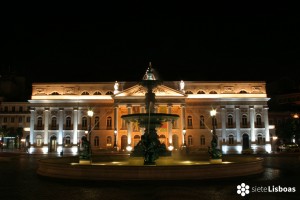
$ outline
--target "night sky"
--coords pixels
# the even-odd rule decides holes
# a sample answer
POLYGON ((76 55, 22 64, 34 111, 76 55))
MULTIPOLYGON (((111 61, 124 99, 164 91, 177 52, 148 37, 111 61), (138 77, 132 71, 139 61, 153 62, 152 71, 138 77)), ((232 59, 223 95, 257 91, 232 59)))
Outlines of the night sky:
POLYGON ((144 74, 150 61, 163 80, 227 81, 225 80, 240 81, 246 80, 271 81, 284 77, 297 77, 299 72, 300 56, 299 40, 300 42, 300 18, 297 11, 290 6, 283 5, 245 6, 237 9, 230 5, 216 9, 197 8, 193 7, 170 6, 166 9, 160 9, 149 6, 134 5, 136 7, 115 9, 109 11, 103 6, 96 14, 92 12, 83 15, 67 14, 53 14, 49 15, 45 14, 7 18, 4 27, 5 35, 2 39, 3 57, 1 65, 1 73, 11 72, 23 75, 31 82, 78 82, 127 81, 139 81, 144 74))

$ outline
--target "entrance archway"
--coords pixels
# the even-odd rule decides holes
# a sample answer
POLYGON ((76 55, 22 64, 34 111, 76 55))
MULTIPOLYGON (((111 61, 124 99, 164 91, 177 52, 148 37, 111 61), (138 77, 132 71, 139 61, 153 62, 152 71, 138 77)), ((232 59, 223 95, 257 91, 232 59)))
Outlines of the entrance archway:
POLYGON ((51 136, 50 139, 49 148, 49 152, 56 152, 57 148, 57 140, 56 136, 51 136))
POLYGON ((243 134, 243 144, 242 142, 243 146, 242 149, 243 147, 243 151, 245 149, 249 149, 250 147, 249 143, 250 145, 249 140, 249 135, 247 134, 243 134))
POLYGON ((126 135, 122 135, 121 138, 121 151, 125 151, 128 143, 127 140, 127 136, 126 135))

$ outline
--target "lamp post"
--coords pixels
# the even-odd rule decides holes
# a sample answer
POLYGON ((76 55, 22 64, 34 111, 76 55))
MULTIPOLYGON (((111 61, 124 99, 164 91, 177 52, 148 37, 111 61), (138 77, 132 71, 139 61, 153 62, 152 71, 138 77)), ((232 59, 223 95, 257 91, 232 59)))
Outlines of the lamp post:
POLYGON ((213 135, 213 139, 216 138, 216 126, 215 128, 216 122, 216 110, 214 109, 210 111, 210 114, 212 118, 212 122, 213 132, 212 131, 213 135))
POLYGON ((89 136, 89 147, 90 161, 92 164, 92 146, 91 137, 92 131, 91 124, 91 120, 93 116, 93 112, 90 108, 87 113, 89 117, 89 132, 88 130, 89 136))
POLYGON ((213 163, 222 163, 222 152, 221 150, 217 148, 218 144, 218 136, 216 134, 216 110, 214 109, 210 111, 210 114, 212 118, 212 128, 213 126, 212 134, 211 149, 209 149, 210 158, 210 162, 213 163))
POLYGON ((277 150, 276 146, 278 137, 276 136, 272 136, 271 139, 272 139, 271 143, 272 147, 271 145, 272 151, 272 152, 276 152, 277 150))
POLYGON ((293 125, 294 123, 293 130, 293 136, 292 140, 294 140, 291 142, 295 143, 298 143, 299 141, 299 123, 300 125, 299 117, 299 113, 294 113, 292 116, 294 120, 293 125))

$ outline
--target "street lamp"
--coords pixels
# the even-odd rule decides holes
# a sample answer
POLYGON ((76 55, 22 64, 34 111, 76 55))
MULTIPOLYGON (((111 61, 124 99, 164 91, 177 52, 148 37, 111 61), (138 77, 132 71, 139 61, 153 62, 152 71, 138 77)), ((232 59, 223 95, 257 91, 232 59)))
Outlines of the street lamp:
POLYGON ((92 134, 91 121, 92 118, 94 113, 93 112, 90 108, 87 113, 89 117, 89 132, 88 130, 89 136, 89 150, 90 158, 90 162, 92 162, 92 149, 91 134, 92 134))
POLYGON ((299 122, 300 124, 299 119, 299 113, 295 113, 292 115, 293 119, 293 136, 292 140, 294 140, 291 142, 296 143, 300 142, 298 141, 299 139, 299 122))
POLYGON ((221 150, 217 148, 218 144, 218 136, 216 134, 216 110, 214 109, 210 111, 210 114, 212 118, 212 128, 213 126, 212 134, 211 149, 209 149, 210 159, 212 163, 221 163, 222 161, 222 152, 221 150))
POLYGON ((217 135, 216 134, 216 126, 215 128, 216 122, 215 124, 216 117, 215 119, 216 115, 216 110, 214 109, 210 111, 210 114, 212 118, 212 122, 213 132, 213 136, 217 135))

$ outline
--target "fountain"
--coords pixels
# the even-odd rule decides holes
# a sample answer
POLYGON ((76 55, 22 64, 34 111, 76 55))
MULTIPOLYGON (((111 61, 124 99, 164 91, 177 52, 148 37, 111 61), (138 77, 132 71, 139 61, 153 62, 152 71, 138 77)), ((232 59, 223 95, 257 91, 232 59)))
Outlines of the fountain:
MULTIPOLYGON (((67 156, 52 158, 47 158, 39 160, 37 174, 44 177, 79 180, 107 180, 111 181, 126 180, 197 180, 214 179, 245 176, 258 174, 264 171, 262 163, 263 159, 258 157, 232 156, 224 157, 216 146, 216 138, 212 139, 212 148, 209 153, 211 161, 216 158, 217 162, 210 162, 208 158, 204 159, 197 158, 192 160, 187 156, 174 159, 170 151, 167 150, 165 145, 160 143, 156 130, 156 128, 161 127, 162 123, 171 121, 179 118, 177 114, 156 113, 154 108, 155 102, 155 93, 152 92, 154 88, 161 84, 160 80, 157 80, 152 67, 150 64, 143 79, 140 84, 147 89, 145 96, 146 113, 131 114, 120 116, 128 122, 136 122, 145 129, 140 141, 134 148, 130 154, 119 154, 93 155, 93 162, 79 162, 84 158, 81 153, 79 156, 67 156), (144 162, 131 162, 132 158, 138 158, 144 162), (161 158, 172 158, 166 161, 161 161, 161 158)), ((214 127, 214 136, 216 137, 214 127)))
POLYGON ((141 83, 142 86, 146 87, 147 91, 145 95, 145 101, 146 113, 123 115, 121 118, 128 122, 137 122, 140 127, 144 128, 144 133, 141 138, 141 141, 135 146, 131 156, 135 157, 140 156, 144 157, 144 165, 156 165, 155 159, 156 160, 161 156, 166 156, 169 152, 167 150, 165 145, 160 143, 156 130, 158 128, 162 126, 164 122, 173 121, 179 118, 179 115, 162 113, 154 113, 155 97, 155 93, 153 93, 153 89, 161 82, 156 79, 150 62, 149 67, 146 72, 141 83))

